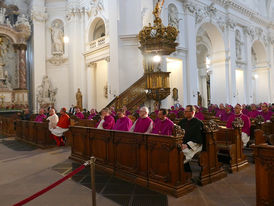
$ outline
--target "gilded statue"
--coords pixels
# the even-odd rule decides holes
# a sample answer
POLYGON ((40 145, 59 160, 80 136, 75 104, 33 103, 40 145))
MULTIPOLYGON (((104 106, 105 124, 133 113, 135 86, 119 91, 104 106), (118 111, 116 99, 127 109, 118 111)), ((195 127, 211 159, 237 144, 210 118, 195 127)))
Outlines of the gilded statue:
POLYGON ((199 91, 198 90, 197 95, 198 99, 197 97, 198 102, 197 102, 199 107, 203 106, 202 105, 202 97, 199 91))
POLYGON ((158 2, 157 2, 155 7, 153 13, 155 17, 156 18, 160 18, 162 8, 165 0, 158 0, 158 2))
POLYGON ((172 92, 173 90, 173 94, 172 97, 174 101, 178 101, 178 89, 177 88, 173 88, 172 92))
POLYGON ((76 100, 77 104, 76 104, 78 108, 82 109, 82 94, 80 90, 80 88, 78 88, 78 90, 76 94, 76 100))

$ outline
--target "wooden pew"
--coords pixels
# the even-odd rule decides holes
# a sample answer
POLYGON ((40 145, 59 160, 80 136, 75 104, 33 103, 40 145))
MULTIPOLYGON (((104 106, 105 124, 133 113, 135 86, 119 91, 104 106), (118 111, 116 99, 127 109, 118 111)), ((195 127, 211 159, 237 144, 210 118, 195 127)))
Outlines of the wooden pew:
POLYGON ((70 128, 72 135, 72 152, 70 158, 75 160, 82 161, 88 160, 92 156, 96 157, 96 167, 107 172, 124 179, 128 181, 132 181, 138 184, 161 192, 168 193, 177 197, 181 196, 188 192, 192 191, 194 187, 190 180, 190 174, 185 172, 183 164, 184 156, 181 150, 182 139, 182 135, 174 136, 162 136, 158 135, 124 132, 98 129, 78 126, 73 126, 70 128))
POLYGON ((256 201, 258 206, 270 205, 274 205, 274 192, 273 188, 274 180, 274 173, 273 175, 274 167, 274 145, 260 144, 261 145, 257 145, 253 146, 254 152, 255 161, 256 183, 256 201))
MULTIPOLYGON (((94 120, 82 119, 78 119, 76 116, 72 115, 70 121, 70 125, 73 126, 79 126, 90 127, 95 128, 97 123, 98 122, 94 120)), ((68 130, 68 131, 64 133, 64 137, 65 136, 67 140, 66 145, 67 145, 71 146, 72 144, 72 135, 70 130, 68 130)))
POLYGON ((236 118, 236 119, 233 123, 233 125, 234 129, 223 128, 219 128, 219 129, 216 133, 216 137, 218 152, 219 160, 225 163, 229 163, 229 171, 231 172, 238 171, 248 165, 248 162, 243 152, 243 145, 241 137, 241 129, 243 126, 243 122, 240 118, 236 118), (227 157, 228 161, 224 161, 223 157, 227 157))
POLYGON ((221 166, 221 164, 218 160, 217 153, 218 153, 217 149, 216 134, 219 128, 216 122, 212 120, 208 121, 203 121, 204 125, 205 133, 205 140, 204 144, 203 149, 199 156, 199 165, 201 166, 201 170, 198 182, 201 185, 205 185, 226 177, 227 175, 224 170, 221 166))
POLYGON ((267 142, 267 141, 271 141, 270 139, 274 134, 274 121, 272 122, 266 122, 260 125, 261 129, 257 129, 254 131, 255 141, 255 145, 263 144, 267 142))
POLYGON ((15 120, 16 122, 16 117, 10 117, 0 116, 0 134, 7 136, 14 136, 16 132, 15 133, 14 125, 15 120))
POLYGON ((21 120, 17 120, 16 123, 16 135, 17 139, 21 140, 28 143, 35 145, 41 148, 47 148, 52 147, 56 145, 55 141, 50 138, 50 132, 48 129, 48 122, 38 123, 39 122, 21 120))

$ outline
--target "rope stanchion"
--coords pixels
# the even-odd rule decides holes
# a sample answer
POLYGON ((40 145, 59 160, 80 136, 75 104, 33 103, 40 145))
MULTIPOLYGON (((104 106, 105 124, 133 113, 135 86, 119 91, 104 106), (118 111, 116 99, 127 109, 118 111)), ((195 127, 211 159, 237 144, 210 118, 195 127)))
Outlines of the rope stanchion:
POLYGON ((13 205, 14 206, 21 206, 40 196, 45 193, 57 186, 68 179, 81 171, 87 166, 91 163, 89 161, 85 163, 78 168, 73 171, 61 179, 54 183, 42 190, 23 200, 13 205))

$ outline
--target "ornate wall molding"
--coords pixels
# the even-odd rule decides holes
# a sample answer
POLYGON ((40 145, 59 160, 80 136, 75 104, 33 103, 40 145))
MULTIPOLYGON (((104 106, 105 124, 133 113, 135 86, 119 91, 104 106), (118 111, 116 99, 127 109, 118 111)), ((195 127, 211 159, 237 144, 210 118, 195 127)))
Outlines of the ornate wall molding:
POLYGON ((270 21, 259 15, 254 11, 238 3, 233 0, 213 0, 213 2, 223 7, 224 8, 228 9, 229 8, 234 10, 249 18, 252 21, 260 25, 274 29, 274 24, 270 21))
POLYGON ((45 22, 48 18, 48 14, 45 12, 33 10, 31 12, 31 16, 32 20, 34 20, 40 22, 45 22))

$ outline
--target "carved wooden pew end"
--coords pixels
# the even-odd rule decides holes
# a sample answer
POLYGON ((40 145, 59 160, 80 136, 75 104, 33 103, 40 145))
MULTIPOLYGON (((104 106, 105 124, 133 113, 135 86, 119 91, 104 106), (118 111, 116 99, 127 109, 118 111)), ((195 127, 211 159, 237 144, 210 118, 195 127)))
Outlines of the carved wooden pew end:
POLYGON ((233 172, 238 171, 248 166, 248 162, 243 152, 243 145, 241 137, 241 129, 243 125, 242 119, 236 118, 236 121, 233 122, 233 125, 234 129, 220 128, 216 134, 217 145, 218 151, 218 158, 220 162, 224 163, 229 165, 228 170, 229 172, 233 172))
POLYGON ((221 166, 220 162, 218 162, 217 154, 216 141, 216 133, 218 129, 218 126, 216 122, 211 120, 212 121, 204 121, 204 131, 205 131, 203 143, 203 150, 195 155, 198 159, 199 164, 201 168, 201 170, 198 180, 197 178, 197 183, 200 185, 205 185, 219 180, 227 176, 226 172, 224 170, 221 166))

